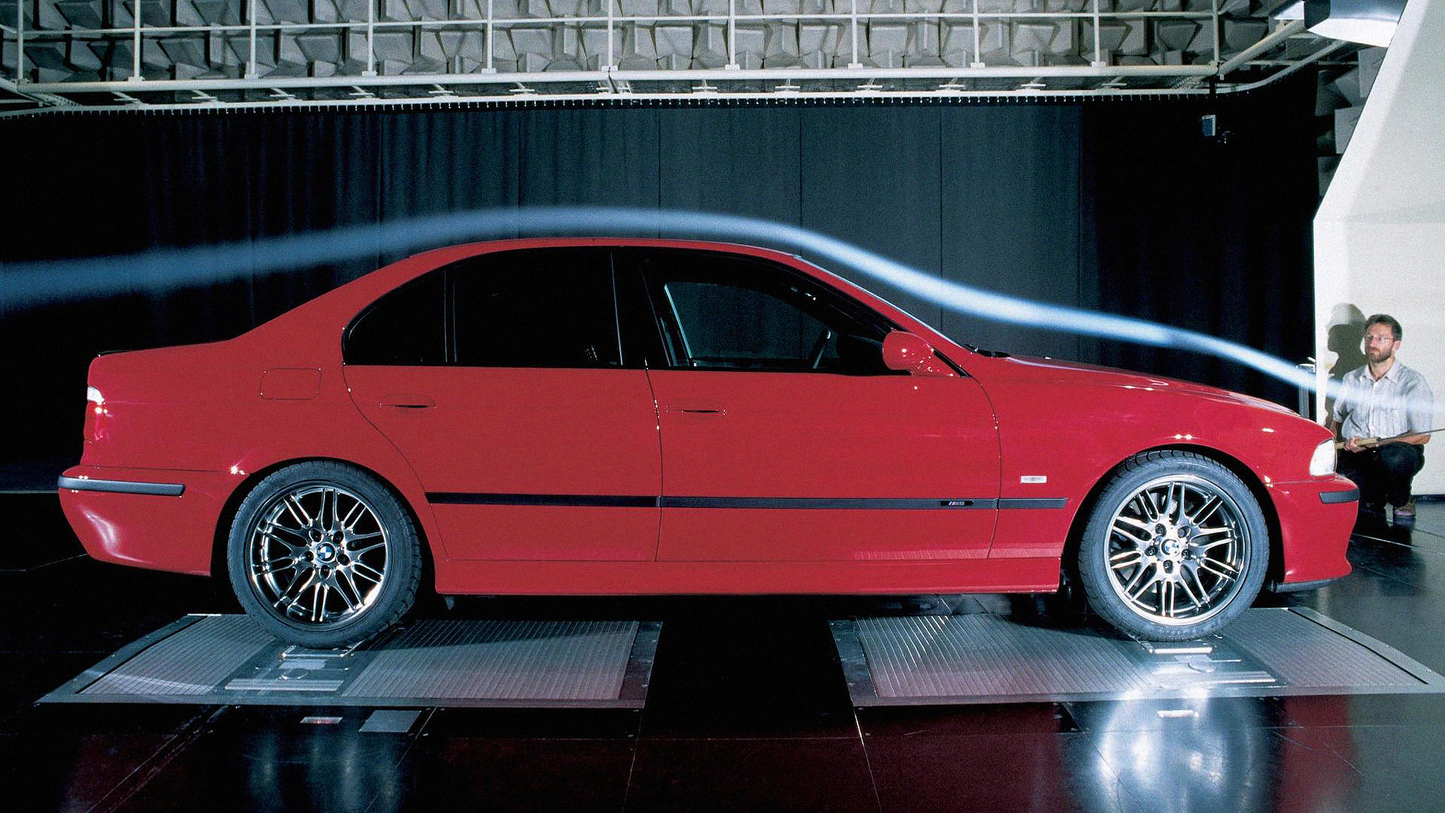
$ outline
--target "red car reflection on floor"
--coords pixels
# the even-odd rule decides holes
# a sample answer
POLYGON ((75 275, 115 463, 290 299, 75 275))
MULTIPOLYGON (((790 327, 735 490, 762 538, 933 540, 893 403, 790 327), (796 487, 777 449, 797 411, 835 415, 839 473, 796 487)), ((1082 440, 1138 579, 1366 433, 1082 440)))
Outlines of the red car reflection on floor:
POLYGON ((1357 492, 1335 473, 1329 432, 1270 403, 1208 387, 1075 364, 981 352, 955 343, 896 307, 793 256, 751 247, 661 240, 545 239, 466 245, 417 255, 344 285, 231 341, 101 356, 90 366, 83 460, 58 483, 64 511, 91 555, 105 561, 198 574, 226 570, 242 605, 273 633, 308 646, 332 646, 373 636, 407 612, 427 571, 441 594, 571 594, 1043 592, 1077 577, 1096 612, 1130 635, 1173 641, 1212 632, 1250 604, 1263 585, 1301 586, 1342 576, 1357 492))

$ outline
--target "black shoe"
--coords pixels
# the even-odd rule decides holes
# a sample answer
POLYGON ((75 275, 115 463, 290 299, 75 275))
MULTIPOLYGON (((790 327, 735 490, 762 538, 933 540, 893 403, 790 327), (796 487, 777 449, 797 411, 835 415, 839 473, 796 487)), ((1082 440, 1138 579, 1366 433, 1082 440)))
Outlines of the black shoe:
POLYGON ((1416 511, 1415 502, 1413 497, 1403 505, 1394 507, 1393 514, 1393 523, 1398 526, 1403 526, 1407 527, 1415 525, 1416 511))

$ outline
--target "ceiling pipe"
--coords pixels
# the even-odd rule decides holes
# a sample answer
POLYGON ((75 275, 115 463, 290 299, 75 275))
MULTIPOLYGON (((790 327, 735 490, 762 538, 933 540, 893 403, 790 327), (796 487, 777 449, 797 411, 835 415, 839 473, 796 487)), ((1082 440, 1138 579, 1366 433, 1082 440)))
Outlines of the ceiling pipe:
POLYGON ((1064 77, 1106 78, 1116 76, 1159 77, 1211 76, 1216 72, 1211 66, 1127 65, 1099 67, 1087 66, 951 68, 778 69, 742 70, 619 71, 565 71, 532 73, 302 77, 235 79, 145 80, 141 82, 110 81, 27 83, 26 90, 38 92, 77 93, 113 91, 224 90, 432 85, 463 85, 600 82, 610 79, 633 82, 721 80, 729 81, 772 80, 958 79, 1064 77))

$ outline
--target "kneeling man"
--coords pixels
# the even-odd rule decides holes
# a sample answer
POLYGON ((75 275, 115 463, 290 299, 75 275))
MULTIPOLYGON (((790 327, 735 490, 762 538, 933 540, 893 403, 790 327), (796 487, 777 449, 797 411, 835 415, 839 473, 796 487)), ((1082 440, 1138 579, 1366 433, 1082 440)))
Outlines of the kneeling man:
POLYGON ((1416 514, 1411 489, 1413 477, 1424 465, 1424 445, 1429 442, 1433 407, 1431 391, 1423 376, 1395 358, 1403 337, 1400 323, 1391 316, 1379 314, 1368 317, 1363 343, 1367 364, 1343 376, 1342 389, 1330 416, 1329 426, 1344 442, 1339 458, 1338 471, 1359 485, 1361 511, 1382 514, 1386 501, 1393 507, 1395 524, 1412 524, 1416 514))

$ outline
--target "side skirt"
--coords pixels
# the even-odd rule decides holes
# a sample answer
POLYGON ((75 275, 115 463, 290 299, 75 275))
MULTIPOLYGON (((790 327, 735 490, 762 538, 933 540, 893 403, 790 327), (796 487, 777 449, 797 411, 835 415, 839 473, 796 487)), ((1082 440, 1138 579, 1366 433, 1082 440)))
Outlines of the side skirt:
POLYGON ((907 562, 612 562, 447 560, 437 562, 436 591, 446 595, 640 595, 713 594, 726 595, 976 593, 1051 593, 1059 587, 1059 558, 1053 557, 907 562))

